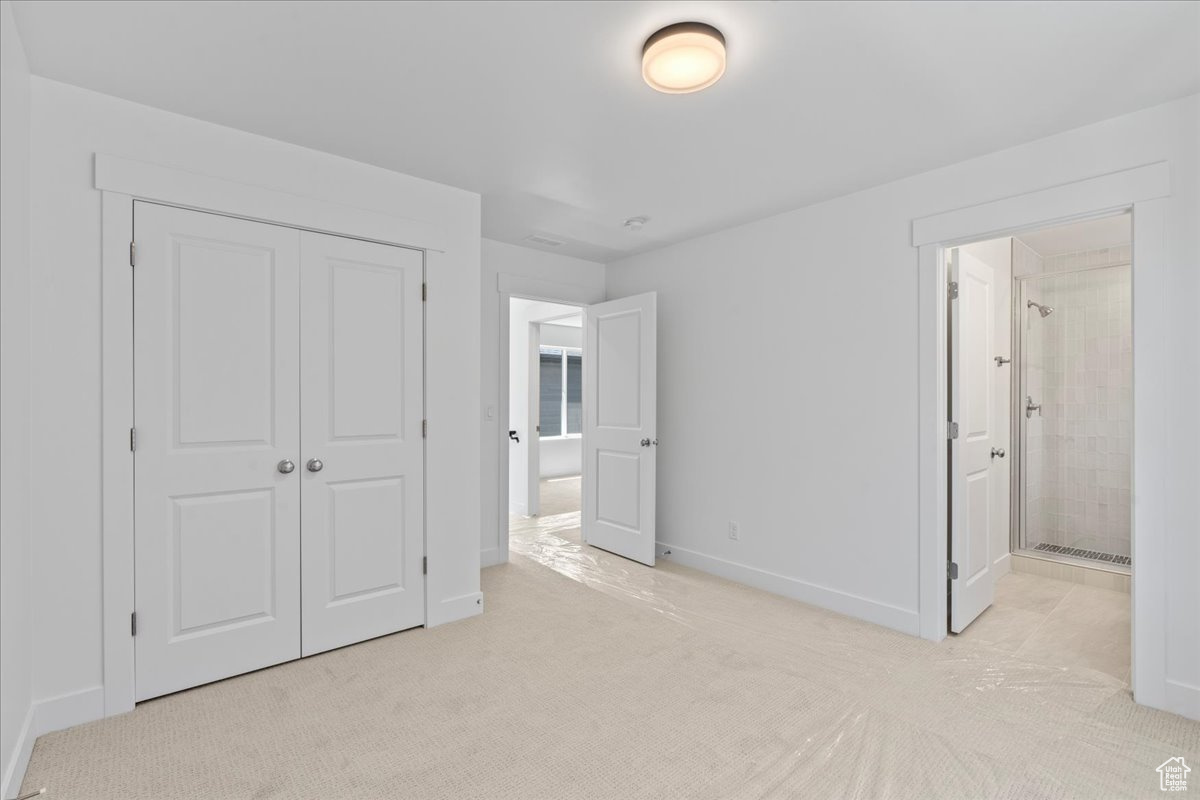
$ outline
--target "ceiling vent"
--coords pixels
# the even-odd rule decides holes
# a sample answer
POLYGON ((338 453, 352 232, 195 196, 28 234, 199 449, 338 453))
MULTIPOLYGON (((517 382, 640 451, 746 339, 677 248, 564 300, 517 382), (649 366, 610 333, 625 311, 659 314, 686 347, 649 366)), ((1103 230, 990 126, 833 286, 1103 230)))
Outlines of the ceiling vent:
POLYGON ((556 247, 561 246, 565 242, 540 235, 534 234, 526 237, 523 241, 534 244, 550 247, 556 247))

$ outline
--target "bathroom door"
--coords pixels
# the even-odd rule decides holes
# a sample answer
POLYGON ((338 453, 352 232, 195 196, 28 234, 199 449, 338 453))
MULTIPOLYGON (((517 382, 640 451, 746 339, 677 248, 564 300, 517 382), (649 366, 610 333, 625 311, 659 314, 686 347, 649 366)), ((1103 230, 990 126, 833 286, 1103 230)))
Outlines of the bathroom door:
POLYGON ((655 562, 656 467, 656 294, 652 292, 589 306, 586 311, 584 362, 583 491, 582 528, 585 543, 652 566, 655 562))
POLYGON ((955 248, 951 255, 950 279, 958 289, 950 294, 950 463, 951 489, 950 493, 951 631, 960 633, 993 602, 995 573, 990 552, 994 472, 996 460, 993 405, 996 401, 994 351, 995 278, 991 266, 955 248))

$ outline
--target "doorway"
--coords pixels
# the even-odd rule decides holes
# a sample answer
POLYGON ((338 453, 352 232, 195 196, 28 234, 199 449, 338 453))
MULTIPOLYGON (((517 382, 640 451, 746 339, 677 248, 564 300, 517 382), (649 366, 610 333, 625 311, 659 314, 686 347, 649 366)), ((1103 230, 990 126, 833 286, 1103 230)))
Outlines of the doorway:
POLYGON ((582 502, 583 392, 583 309, 579 306, 515 297, 510 300, 509 329, 509 391, 508 422, 510 547, 520 551, 540 526, 549 526, 578 540, 582 502))
POLYGON ((507 420, 501 471, 505 507, 500 549, 504 553, 526 546, 516 534, 535 535, 549 527, 581 545, 593 546, 653 567, 655 560, 657 417, 657 299, 654 292, 583 306, 525 297, 501 289, 501 392, 507 402, 500 417, 507 420))
POLYGON ((1084 666, 1129 681, 1131 656, 1130 578, 1132 567, 1132 513, 1130 489, 1132 438, 1131 224, 1128 213, 1034 230, 949 248, 949 378, 951 417, 959 426, 950 439, 949 629, 973 639, 999 639, 1014 652, 1065 666, 1084 666))

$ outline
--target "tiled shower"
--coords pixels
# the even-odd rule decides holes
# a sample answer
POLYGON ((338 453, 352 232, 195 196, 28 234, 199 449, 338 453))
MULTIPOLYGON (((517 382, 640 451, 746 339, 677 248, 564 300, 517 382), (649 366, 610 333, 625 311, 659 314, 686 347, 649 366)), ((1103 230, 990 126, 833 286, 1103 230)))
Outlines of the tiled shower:
POLYGON ((1132 398, 1131 292, 1130 249, 1127 245, 1076 252, 1042 258, 1018 240, 1014 242, 1013 264, 1018 290, 1014 323, 1018 324, 1020 363, 1017 422, 1022 435, 1020 548, 1069 556, 1118 567, 1130 564, 1132 398), (1047 315, 1030 302, 1053 310, 1047 315))

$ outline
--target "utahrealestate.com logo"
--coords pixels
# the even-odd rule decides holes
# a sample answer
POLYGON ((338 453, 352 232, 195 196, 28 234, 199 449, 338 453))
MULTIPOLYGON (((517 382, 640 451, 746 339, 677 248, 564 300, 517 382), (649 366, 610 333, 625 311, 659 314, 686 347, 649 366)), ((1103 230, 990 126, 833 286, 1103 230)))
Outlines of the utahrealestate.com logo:
POLYGON ((1182 792, 1187 791, 1188 775, 1192 769, 1186 765, 1183 757, 1179 756, 1169 759, 1157 768, 1160 778, 1160 790, 1167 792, 1182 792))

